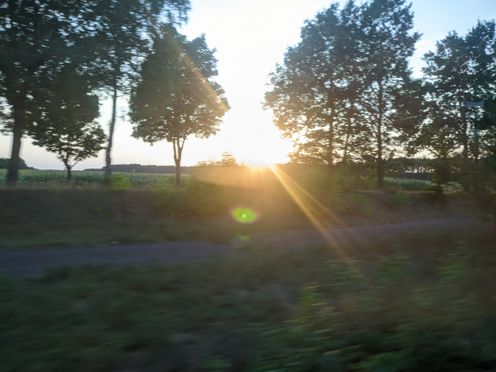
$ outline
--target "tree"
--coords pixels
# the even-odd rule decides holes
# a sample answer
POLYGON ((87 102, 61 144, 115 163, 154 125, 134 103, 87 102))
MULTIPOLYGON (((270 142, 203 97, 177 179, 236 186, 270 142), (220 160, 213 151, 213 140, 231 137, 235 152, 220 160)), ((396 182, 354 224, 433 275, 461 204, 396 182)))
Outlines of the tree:
POLYGON ((94 72, 98 77, 103 88, 110 92, 112 103, 112 109, 108 129, 108 140, 105 157, 105 176, 108 182, 111 173, 111 154, 113 146, 113 139, 117 116, 117 101, 120 94, 126 95, 130 90, 142 62, 149 52, 152 38, 158 33, 162 20, 174 23, 184 21, 190 6, 188 0, 108 0, 93 2, 88 11, 89 24, 92 28, 93 35, 89 49, 95 54, 94 72))
POLYGON ((438 186, 438 191, 442 193, 442 185, 447 183, 450 179, 451 171, 451 160, 455 156, 457 147, 456 133, 453 129, 452 125, 447 125, 450 119, 446 112, 441 109, 436 103, 439 98, 439 93, 430 83, 425 83, 423 88, 424 96, 423 104, 426 116, 423 120, 419 121, 408 142, 410 154, 425 150, 429 152, 434 158, 431 163, 434 169, 435 182, 438 186))
POLYGON ((306 24, 302 31, 302 41, 295 47, 288 49, 283 65, 278 66, 271 76, 272 90, 266 94, 266 106, 273 110, 276 123, 286 136, 293 139, 299 153, 312 162, 322 162, 332 165, 339 158, 345 162, 354 157, 373 158, 376 164, 378 186, 382 188, 385 170, 384 161, 387 153, 393 150, 402 131, 411 131, 417 119, 416 113, 421 101, 420 83, 412 79, 408 63, 419 35, 410 31, 413 25, 413 15, 405 0, 374 0, 359 6, 350 1, 340 10, 336 3, 306 24))
POLYGON ((0 8, 0 94, 9 107, 2 113, 8 117, 4 120, 4 130, 11 132, 13 137, 10 161, 7 176, 7 183, 13 183, 17 182, 22 138, 34 123, 32 113, 36 106, 33 93, 40 85, 40 80, 46 74, 58 68, 68 62, 78 45, 76 41, 81 33, 77 20, 77 14, 81 0, 58 1, 54 0, 11 0, 4 1, 0 8))
POLYGON ((421 94, 418 90, 419 83, 411 79, 411 72, 408 66, 408 60, 413 55, 415 44, 421 35, 411 32, 413 25, 413 14, 411 10, 411 5, 406 5, 405 0, 374 0, 363 6, 360 16, 360 25, 359 52, 361 57, 360 70, 360 93, 359 102, 360 120, 364 126, 366 135, 374 148, 372 155, 376 164, 377 174, 377 187, 382 188, 384 184, 385 168, 385 157, 394 150, 394 145, 398 143, 399 135, 416 121, 415 114, 415 109, 419 104, 421 94))
MULTIPOLYGON (((0 169, 8 169, 9 163, 10 163, 10 159, 6 158, 0 158, 0 169)), ((23 159, 20 158, 19 161, 19 169, 28 169, 30 168, 23 159)))
MULTIPOLYGON (((470 188, 471 161, 475 161, 474 167, 477 168, 484 144, 481 145, 480 140, 486 136, 483 132, 481 137, 479 132, 489 129, 489 126, 478 128, 478 124, 483 116, 481 108, 469 105, 468 102, 484 100, 488 102, 496 98, 496 88, 494 84, 496 76, 496 51, 495 22, 480 22, 468 32, 467 36, 461 36, 454 32, 449 33, 447 37, 437 43, 435 51, 427 53, 424 58, 427 64, 424 70, 425 78, 437 93, 431 101, 433 109, 437 112, 442 112, 442 125, 448 128, 442 130, 453 132, 456 138, 456 148, 460 149, 463 162, 464 179, 463 183, 466 190, 470 188)), ((477 189, 477 170, 473 179, 474 185, 477 189)))
POLYGON ((236 159, 232 153, 228 152, 223 152, 220 159, 219 160, 215 160, 201 161, 197 163, 197 166, 202 167, 216 166, 227 167, 235 167, 239 166, 239 165, 236 159))
POLYGON ((356 112, 358 54, 358 31, 356 21, 359 8, 350 0, 341 11, 336 3, 306 23, 301 32, 301 41, 297 46, 288 48, 282 65, 278 65, 270 77, 272 88, 265 96, 265 107, 272 109, 276 124, 286 137, 291 138, 295 144, 295 152, 293 158, 312 163, 324 163, 332 167, 338 158, 348 160, 352 151, 358 147, 356 112))
POLYGON ((130 117, 135 126, 133 135, 149 143, 164 140, 172 143, 173 147, 176 170, 176 185, 181 186, 181 162, 185 141, 189 136, 194 135, 201 138, 205 138, 217 132, 222 117, 229 108, 224 92, 221 86, 213 80, 217 73, 214 51, 208 48, 204 35, 189 41, 172 27, 164 27, 162 34, 155 40, 153 52, 143 63, 139 82, 131 94, 130 107, 130 117))
POLYGON ((78 75, 75 68, 69 65, 64 67, 61 71, 51 76, 44 77, 42 88, 34 91, 34 100, 37 105, 33 113, 35 121, 30 131, 30 135, 35 139, 34 144, 45 148, 49 151, 55 153, 59 159, 63 162, 67 172, 67 179, 70 180, 72 168, 79 162, 89 157, 96 156, 101 149, 106 137, 99 125, 94 122, 99 113, 98 98, 95 94, 91 94, 92 87, 83 76, 78 75))

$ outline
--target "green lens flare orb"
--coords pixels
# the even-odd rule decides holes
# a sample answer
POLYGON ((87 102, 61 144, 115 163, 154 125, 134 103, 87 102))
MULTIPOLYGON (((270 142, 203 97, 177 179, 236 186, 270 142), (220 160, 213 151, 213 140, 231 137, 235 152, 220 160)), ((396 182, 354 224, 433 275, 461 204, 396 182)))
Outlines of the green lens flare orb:
POLYGON ((249 224, 255 222, 257 219, 257 214, 254 210, 250 208, 239 207, 234 209, 233 209, 231 213, 233 218, 238 222, 242 224, 249 224))

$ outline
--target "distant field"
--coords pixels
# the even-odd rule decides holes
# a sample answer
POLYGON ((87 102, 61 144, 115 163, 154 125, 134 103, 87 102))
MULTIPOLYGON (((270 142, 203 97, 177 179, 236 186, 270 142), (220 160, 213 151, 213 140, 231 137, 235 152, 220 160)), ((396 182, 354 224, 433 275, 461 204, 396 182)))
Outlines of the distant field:
MULTIPOLYGON (((113 172, 113 183, 115 188, 124 188, 128 187, 135 188, 161 188, 173 185, 173 175, 169 174, 128 173, 120 172, 113 172)), ((24 186, 45 187, 55 186, 59 187, 63 186, 67 186, 66 176, 66 172, 62 170, 29 170, 20 170, 19 183, 24 186)), ((73 171, 71 186, 88 187, 94 187, 103 184, 104 173, 99 171, 73 171)), ((6 170, 0 168, 0 183, 5 183, 6 170)))
MULTIPOLYGON (((113 183, 116 188, 162 188, 172 186, 174 182, 174 174, 144 173, 113 172, 113 183)), ((62 170, 35 170, 29 169, 20 171, 19 184, 25 186, 29 185, 34 187, 67 186, 66 176, 66 172, 62 170)), ((388 189, 409 191, 428 190, 432 190, 434 184, 429 181, 412 179, 385 177, 385 187, 388 189)), ((86 187, 91 187, 100 186, 103 182, 104 173, 99 171, 73 171, 71 186, 86 187)), ((234 178, 239 182, 239 170, 222 169, 214 168, 207 168, 196 172, 201 177, 206 176, 209 182, 215 182, 215 178, 227 178, 234 178)), ((347 180, 353 187, 366 188, 369 186, 366 182, 358 182, 354 185, 353 180, 347 180)), ((6 170, 0 168, 0 185, 5 182, 6 170)), ((307 171, 306 173, 315 178, 314 171, 307 171)), ((187 180, 191 175, 183 173, 182 177, 187 180)), ((241 173, 247 173, 245 168, 241 173)), ((222 184, 226 182, 218 181, 222 184)))

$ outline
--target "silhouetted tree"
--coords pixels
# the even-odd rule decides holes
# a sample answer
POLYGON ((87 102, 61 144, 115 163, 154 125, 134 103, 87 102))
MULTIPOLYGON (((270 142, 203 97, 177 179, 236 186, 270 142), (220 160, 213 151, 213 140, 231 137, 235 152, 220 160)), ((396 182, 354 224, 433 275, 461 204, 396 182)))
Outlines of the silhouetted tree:
MULTIPOLYGON (((9 163, 10 163, 10 159, 6 158, 0 158, 0 169, 8 169, 9 163)), ((30 168, 22 158, 20 158, 19 161, 19 169, 28 169, 30 168)))
POLYGON ((419 38, 419 34, 411 32, 413 25, 413 15, 410 5, 406 5, 405 0, 373 0, 362 7, 359 18, 361 35, 359 39, 360 59, 360 93, 359 104, 360 120, 365 127, 365 133, 374 149, 372 155, 375 161, 377 170, 377 187, 382 188, 384 184, 384 178, 385 172, 384 161, 387 154, 392 152, 401 132, 409 129, 408 124, 413 125, 415 109, 419 104, 421 93, 417 91, 418 83, 411 79, 411 72, 408 65, 409 58, 413 55, 416 42, 419 38))
POLYGON ((4 129, 12 133, 13 139, 9 166, 7 176, 7 183, 13 183, 17 181, 21 144, 22 138, 33 124, 34 120, 32 113, 36 106, 34 99, 34 91, 38 88, 43 76, 56 70, 69 61, 77 49, 79 37, 82 33, 82 29, 78 27, 77 15, 81 1, 77 0, 58 1, 54 0, 11 0, 2 2, 0 9, 0 93, 9 107, 3 113, 7 116, 7 120, 3 120, 4 129))
POLYGON ((351 0, 340 10, 337 4, 333 4, 329 9, 318 14, 314 20, 307 22, 302 31, 302 41, 296 47, 288 49, 283 65, 278 66, 271 76, 272 90, 266 94, 266 106, 272 109, 276 123, 286 136, 293 139, 299 153, 308 159, 332 165, 338 157, 347 162, 353 153, 362 157, 373 157, 377 167, 377 182, 379 187, 383 187, 384 169, 384 159, 403 131, 412 131, 416 121, 420 119, 416 113, 422 102, 420 83, 411 78, 408 63, 419 35, 411 32, 413 24, 413 15, 405 0, 374 0, 359 6, 351 0))
POLYGON ((223 154, 222 152, 221 158, 218 160, 201 161, 196 164, 200 167, 217 166, 232 167, 239 166, 239 165, 236 159, 232 153, 228 152, 224 152, 223 154))
POLYGON ((155 40, 153 52, 142 65, 140 81, 131 94, 130 107, 130 118, 135 125, 133 136, 141 138, 150 144, 164 139, 172 143, 173 147, 176 170, 176 186, 181 185, 181 162, 184 145, 187 138, 192 135, 203 138, 207 137, 217 132, 222 117, 229 108, 222 87, 213 80, 217 73, 214 50, 209 49, 203 36, 190 41, 175 31, 174 27, 166 27, 160 37, 155 40))
POLYGON ((111 116, 108 128, 108 139, 105 158, 106 169, 105 176, 108 182, 111 172, 111 156, 115 126, 117 118, 117 102, 119 94, 125 95, 130 91, 132 83, 137 77, 137 73, 142 62, 150 50, 152 39, 159 30, 161 23, 165 21, 174 23, 184 21, 189 10, 189 0, 107 0, 93 2, 88 9, 89 31, 93 36, 88 49, 95 53, 94 72, 98 77, 102 86, 110 93, 112 103, 111 116))
POLYGON ((63 162, 67 172, 67 179, 71 180, 71 170, 78 162, 92 156, 96 156, 101 149, 106 138, 102 129, 94 120, 99 116, 98 97, 91 93, 92 87, 82 76, 78 75, 75 68, 69 65, 65 67, 59 72, 42 80, 42 87, 34 91, 34 100, 36 107, 33 111, 35 122, 29 132, 34 139, 34 144, 44 147, 50 152, 55 153, 59 159, 63 162))
POLYGON ((306 23, 301 32, 301 41, 298 45, 287 50, 283 64, 276 67, 276 71, 270 75, 272 90, 266 93, 264 105, 272 110, 276 124, 285 136, 292 139, 296 147, 293 157, 306 162, 325 163, 332 166, 338 158, 346 160, 350 157, 350 152, 358 147, 357 139, 356 102, 358 89, 357 80, 360 57, 358 53, 358 25, 356 21, 359 8, 350 0, 341 11, 336 3, 306 23))
POLYGON ((454 32, 449 33, 447 37, 437 43, 436 51, 427 53, 424 58, 427 64, 424 70, 425 78, 437 95, 430 99, 431 107, 439 122, 438 127, 443 125, 442 131, 451 133, 455 136, 457 148, 461 148, 464 173, 464 188, 469 190, 471 167, 469 162, 470 158, 477 163, 481 155, 481 146, 480 141, 491 140, 486 136, 491 136, 490 125, 479 127, 483 114, 481 107, 467 107, 467 102, 484 100, 488 102, 496 98, 496 88, 494 84, 496 77, 496 51, 495 22, 480 22, 465 36, 461 36, 454 32), (440 118, 438 113, 442 113, 440 118), (483 133, 479 133, 482 129, 483 133))

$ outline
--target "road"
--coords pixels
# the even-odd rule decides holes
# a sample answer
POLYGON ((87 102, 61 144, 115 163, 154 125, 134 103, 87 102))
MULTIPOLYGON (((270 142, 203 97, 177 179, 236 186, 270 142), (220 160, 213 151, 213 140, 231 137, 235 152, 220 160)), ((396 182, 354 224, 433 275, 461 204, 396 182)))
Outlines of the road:
MULTIPOLYGON (((237 244, 227 244, 190 241, 186 242, 168 242, 152 244, 139 244, 123 245, 117 244, 87 247, 32 248, 0 251, 0 274, 17 277, 41 277, 49 268, 86 265, 104 265, 125 266, 150 263, 170 264, 203 260, 233 253, 237 251, 237 244)), ((372 225, 330 229, 322 233, 314 231, 303 231, 262 234, 254 237, 250 240, 250 244, 268 244, 274 248, 293 249, 300 249, 307 246, 348 241, 364 241, 373 237, 386 237, 391 234, 406 233, 423 233, 431 229, 444 229, 453 230, 464 229, 481 225, 480 220, 468 217, 457 217, 455 218, 429 219, 392 224, 372 225)))

